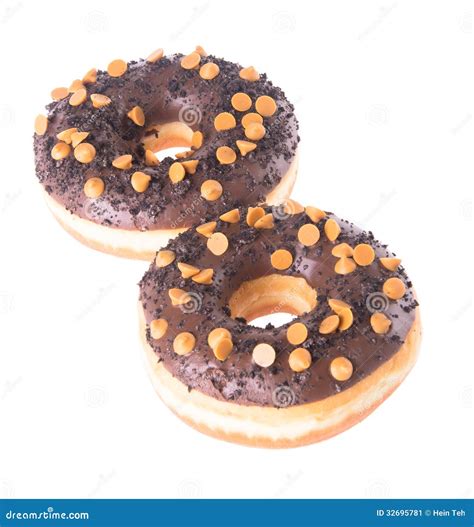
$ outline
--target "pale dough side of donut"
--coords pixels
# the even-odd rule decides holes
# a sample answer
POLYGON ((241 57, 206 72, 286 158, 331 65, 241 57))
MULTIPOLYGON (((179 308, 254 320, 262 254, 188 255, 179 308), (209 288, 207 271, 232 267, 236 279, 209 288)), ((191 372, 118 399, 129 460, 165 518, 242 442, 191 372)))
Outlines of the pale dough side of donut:
MULTIPOLYGON (((153 259, 157 250, 166 245, 168 241, 187 229, 183 228, 151 230, 145 231, 135 231, 109 227, 84 219, 70 212, 44 191, 46 202, 56 219, 68 233, 87 246, 100 251, 118 256, 149 261, 153 259)), ((269 205, 279 204, 289 197, 293 188, 297 174, 298 156, 296 155, 288 170, 278 185, 267 197, 269 205)))
POLYGON ((407 375, 416 361, 421 337, 421 327, 418 307, 415 320, 403 344, 395 355, 371 374, 350 388, 333 396, 317 402, 284 408, 277 408, 239 405, 214 399, 195 390, 189 391, 187 387, 169 373, 162 362, 158 363, 157 357, 146 339, 146 331, 143 307, 139 304, 140 333, 146 356, 147 368, 156 392, 169 408, 178 416, 190 425, 202 432, 217 438, 250 446, 273 448, 297 447, 326 439, 351 427, 367 416, 395 390, 407 375))

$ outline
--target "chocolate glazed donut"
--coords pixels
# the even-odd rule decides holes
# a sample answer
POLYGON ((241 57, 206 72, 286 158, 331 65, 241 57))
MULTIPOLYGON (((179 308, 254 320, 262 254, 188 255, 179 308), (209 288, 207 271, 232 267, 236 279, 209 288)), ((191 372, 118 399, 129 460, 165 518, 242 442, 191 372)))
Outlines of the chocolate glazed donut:
POLYGON ((199 46, 193 54, 165 57, 160 49, 145 60, 127 62, 116 60, 109 64, 107 71, 90 70, 83 79, 74 81, 70 88, 58 88, 52 91, 53 102, 48 105, 48 116, 40 115, 36 118, 34 143, 37 175, 45 191, 48 204, 61 224, 78 239, 94 248, 122 256, 151 259, 157 250, 173 236, 239 205, 254 205, 264 201, 278 205, 290 195, 295 179, 297 166, 298 125, 291 105, 282 91, 252 67, 246 68, 213 56, 207 56, 199 46), (176 145, 188 148, 174 159, 167 157, 160 163, 154 153, 176 145))
POLYGON ((178 416, 196 428, 215 437, 254 446, 275 447, 297 446, 325 439, 350 427, 374 410, 402 381, 415 362, 421 333, 416 299, 411 283, 398 259, 371 235, 328 212, 290 202, 285 208, 241 207, 229 211, 218 219, 182 234, 161 250, 140 283, 139 311, 142 337, 151 376, 158 394, 178 416), (278 311, 294 313, 298 318, 280 327, 269 325, 263 329, 248 324, 253 318, 278 311))

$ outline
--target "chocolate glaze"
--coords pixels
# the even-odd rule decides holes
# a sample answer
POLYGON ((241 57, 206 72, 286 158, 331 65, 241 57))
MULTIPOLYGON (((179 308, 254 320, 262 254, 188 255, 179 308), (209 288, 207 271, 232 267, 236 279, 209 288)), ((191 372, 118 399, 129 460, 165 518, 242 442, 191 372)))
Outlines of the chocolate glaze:
POLYGON ((81 217, 107 226, 135 230, 189 227, 241 204, 248 205, 263 201, 266 195, 275 188, 287 171, 294 157, 299 139, 297 132, 298 125, 291 105, 282 91, 271 83, 263 73, 255 83, 239 78, 240 65, 211 56, 202 59, 201 64, 211 61, 219 65, 220 74, 211 81, 202 80, 197 70, 185 70, 179 65, 182 55, 178 54, 152 63, 144 61, 130 62, 126 74, 115 79, 103 71, 98 71, 97 82, 86 85, 88 97, 86 102, 76 108, 68 104, 68 98, 48 105, 48 130, 44 136, 35 136, 34 143, 37 176, 47 192, 67 209, 81 217), (174 159, 167 157, 156 167, 147 167, 144 162, 144 149, 141 142, 148 126, 178 121, 186 122, 194 130, 201 130, 204 135, 204 144, 190 159, 199 159, 198 171, 174 186, 168 176, 168 169, 174 159), (231 107, 230 96, 239 91, 247 93, 254 103, 259 95, 269 95, 275 99, 278 110, 272 117, 263 119, 267 132, 254 151, 242 158, 235 145, 237 139, 246 139, 240 121, 245 112, 237 112, 231 107), (91 133, 86 140, 94 145, 98 154, 90 164, 82 165, 71 155, 57 162, 51 156, 51 150, 57 141, 56 134, 71 127, 91 133), (224 187, 222 198, 210 203, 200 197, 200 186, 205 179, 217 179, 224 187), (105 183, 105 192, 97 199, 88 199, 83 192, 84 181, 93 176, 102 177, 105 183), (226 110, 236 116, 237 128, 217 133, 213 125, 214 116, 226 110), (152 176, 151 184, 144 193, 135 193, 129 181, 134 171, 142 171, 152 176), (233 165, 220 165, 215 156, 218 146, 230 146, 238 152, 238 159, 233 165), (133 166, 129 171, 112 168, 112 160, 123 154, 133 154, 133 166), (146 117, 145 127, 138 127, 126 115, 136 104, 143 109, 146 117), (93 93, 105 94, 113 100, 109 106, 99 109, 93 108, 89 95, 93 93))
POLYGON ((229 238, 229 249, 220 257, 213 255, 206 247, 206 238, 192 229, 170 242, 166 248, 176 252, 176 261, 164 268, 157 268, 153 263, 140 282, 140 300, 144 309, 147 325, 155 318, 165 318, 170 325, 166 334, 161 340, 154 340, 147 329, 147 340, 166 369, 187 386, 217 399, 245 405, 282 406, 318 401, 351 387, 393 356, 403 343, 414 321, 417 303, 410 281, 402 267, 396 272, 387 271, 377 258, 394 256, 386 246, 375 240, 372 233, 363 231, 347 221, 327 212, 327 218, 316 224, 321 232, 321 239, 313 247, 304 247, 297 239, 298 228, 311 221, 305 213, 284 217, 275 213, 275 227, 270 230, 256 230, 245 223, 246 209, 242 206, 240 224, 229 224, 218 220, 216 232, 222 232, 229 238), (314 310, 280 327, 259 328, 231 318, 228 302, 233 292, 245 281, 274 273, 302 277, 317 291, 318 303, 314 310), (386 301, 386 314, 393 322, 387 335, 376 335, 371 328, 367 298, 369 294, 382 291, 383 282, 393 276, 399 277, 407 287, 405 296, 399 301, 386 301), (369 243, 374 249, 377 257, 369 267, 359 267, 348 275, 335 274, 334 268, 337 258, 330 253, 334 245, 343 241, 354 247, 360 243, 369 243), (292 372, 288 363, 289 353, 296 347, 288 343, 286 336, 287 327, 298 319, 308 327, 308 339, 301 345, 310 351, 313 362, 309 369, 301 373, 292 372), (347 330, 328 335, 318 334, 320 322, 332 313, 327 303, 328 298, 340 299, 351 305, 354 317, 353 326, 347 330), (217 360, 207 343, 208 332, 217 327, 224 327, 231 331, 234 349, 225 362, 217 360), (213 285, 202 285, 183 279, 176 264, 181 261, 203 268, 214 268, 213 285), (199 310, 184 314, 179 306, 173 308, 168 293, 169 288, 178 288, 197 294, 199 310), (336 382, 328 372, 331 359, 341 355, 351 359, 355 372, 347 382, 336 382), (276 362, 269 368, 261 368, 252 361, 252 349, 259 342, 271 343, 277 353, 276 362), (191 354, 182 357, 174 353, 172 345, 175 335, 188 330, 196 336, 196 347, 191 354), (293 264, 287 271, 277 271, 271 267, 270 254, 278 248, 288 249, 293 255, 293 264), (333 217, 342 228, 336 243, 328 241, 324 233, 324 222, 333 217))

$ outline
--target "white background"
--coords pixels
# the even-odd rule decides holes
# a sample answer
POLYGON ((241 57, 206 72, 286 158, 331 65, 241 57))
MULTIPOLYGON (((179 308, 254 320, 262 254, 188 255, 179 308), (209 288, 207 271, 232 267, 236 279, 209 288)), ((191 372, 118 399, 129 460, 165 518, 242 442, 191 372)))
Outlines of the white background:
POLYGON ((473 418, 472 271, 473 81, 472 3, 465 1, 426 2, 402 0, 291 2, 238 1, 136 2, 0 0, 0 267, 0 497, 474 497, 473 466, 473 418), (198 43, 217 55, 266 71, 295 104, 301 125, 301 169, 294 196, 302 202, 330 210, 371 230, 401 256, 420 297, 424 327, 422 353, 414 370, 393 396, 365 421, 341 435, 323 443, 289 451, 256 450, 216 441, 194 431, 175 418, 157 398, 145 373, 136 327, 137 283, 147 265, 103 255, 81 246, 61 230, 43 204, 35 179, 31 141, 35 114, 42 112, 52 88, 68 84, 92 67, 104 67, 114 58, 137 59, 162 46, 168 52, 190 52, 198 43))

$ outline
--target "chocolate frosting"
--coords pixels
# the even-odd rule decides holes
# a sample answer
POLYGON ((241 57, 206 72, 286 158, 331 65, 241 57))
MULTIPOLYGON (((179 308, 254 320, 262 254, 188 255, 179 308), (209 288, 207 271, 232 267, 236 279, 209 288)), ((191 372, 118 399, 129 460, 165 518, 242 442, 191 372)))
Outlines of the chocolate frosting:
POLYGON ((220 67, 220 74, 212 80, 202 80, 198 70, 184 70, 179 63, 182 55, 178 54, 152 63, 143 60, 128 63, 128 70, 120 77, 115 78, 99 70, 96 83, 86 84, 88 100, 79 106, 71 106, 66 98, 48 105, 48 127, 46 135, 34 137, 37 176, 47 192, 68 210, 81 217, 106 226, 135 230, 186 228, 241 204, 250 205, 262 201, 278 185, 294 158, 299 138, 297 134, 298 125, 291 105, 282 90, 274 86, 263 73, 255 83, 239 78, 240 65, 210 55, 202 59, 201 64, 212 61, 220 67), (181 121, 204 134, 204 143, 189 159, 199 160, 196 173, 173 185, 168 175, 169 166, 176 160, 168 157, 155 167, 145 166, 143 140, 147 127, 174 121, 181 121), (266 134, 255 150, 244 157, 238 154, 236 162, 230 165, 220 165, 214 153, 219 146, 229 146, 238 152, 234 142, 240 139, 246 140, 240 120, 245 113, 234 110, 230 101, 232 94, 246 92, 252 99, 252 113, 257 96, 268 95, 276 101, 277 111, 272 117, 264 118, 266 134), (91 133, 86 140, 96 148, 97 155, 90 164, 80 164, 72 154, 56 162, 51 156, 51 150, 58 141, 55 135, 72 127, 91 133), (200 197, 200 186, 207 179, 216 179, 223 185, 223 195, 213 203, 200 197), (105 192, 97 199, 88 199, 83 192, 84 181, 93 176, 100 177, 105 181, 105 192), (216 115, 225 111, 235 115, 237 125, 234 129, 217 132, 212 124, 216 115), (146 192, 138 193, 131 187, 130 178, 135 171, 141 171, 153 177, 146 192), (143 109, 146 118, 145 127, 136 126, 126 115, 137 104, 143 109), (112 166, 112 160, 125 153, 134 156, 131 170, 120 170, 112 166), (107 95, 112 101, 108 106, 98 109, 93 107, 90 96, 95 93, 107 95))
POLYGON ((235 225, 218 220, 216 231, 224 233, 229 241, 229 249, 221 256, 214 256, 206 246, 207 238, 191 229, 170 242, 166 248, 176 253, 176 260, 166 267, 158 268, 153 263, 140 282, 140 300, 144 309, 147 326, 152 319, 163 318, 169 322, 167 333, 159 340, 154 340, 147 328, 147 340, 168 371, 188 387, 220 400, 246 405, 273 406, 277 407, 309 403, 329 397, 356 384, 393 356, 402 345, 415 319, 416 301, 410 280, 402 267, 390 272, 380 264, 379 257, 394 257, 386 246, 375 240, 372 232, 366 232, 330 213, 316 224, 322 234, 315 246, 305 247, 297 239, 298 228, 312 220, 304 213, 290 215, 274 214, 274 229, 260 230, 246 225, 246 208, 241 206, 241 221, 235 225), (243 282, 274 273, 304 278, 317 292, 317 304, 315 309, 280 327, 257 328, 240 319, 232 319, 228 305, 231 295, 243 282), (333 268, 338 259, 330 253, 335 245, 346 241, 351 247, 364 243, 371 245, 377 255, 373 263, 346 275, 337 274, 333 268), (307 370, 297 374, 289 368, 288 356, 295 347, 290 344, 285 336, 289 325, 297 321, 303 322, 308 329, 308 338, 301 346, 309 350, 313 362, 307 370), (333 313, 326 301, 330 298, 341 299, 352 307, 354 322, 348 330, 324 335, 317 330, 322 320, 333 313), (216 327, 225 327, 231 332, 234 349, 223 363, 215 357, 207 342, 208 333, 216 327), (185 262, 200 268, 213 268, 213 285, 202 285, 181 277, 177 262, 185 262), (275 363, 267 369, 253 363, 252 349, 261 342, 271 344, 277 352, 275 363), (353 376, 345 382, 338 382, 330 374, 329 363, 338 356, 348 357, 354 368, 353 376), (173 341, 177 334, 186 331, 192 332, 196 339, 195 351, 183 357, 173 352, 173 341), (389 277, 399 277, 406 286, 406 294, 399 301, 389 300, 382 292, 383 284, 389 277), (389 332, 385 335, 375 334, 369 320, 373 310, 383 310, 392 322, 389 332), (277 249, 287 249, 293 256, 293 264, 287 271, 277 271, 271 266, 270 256, 277 249), (192 304, 183 309, 172 305, 168 292, 170 288, 179 288, 192 294, 192 304), (336 242, 329 241, 324 232, 325 220, 334 218, 342 229, 336 242))

